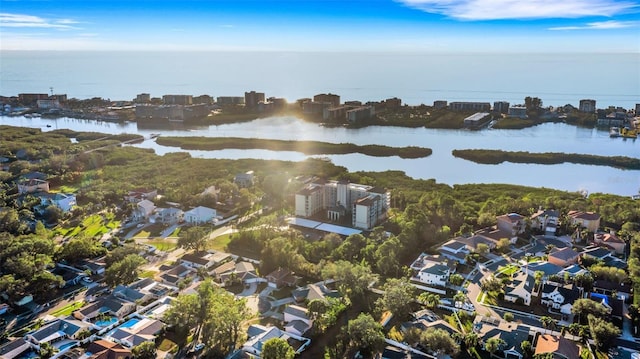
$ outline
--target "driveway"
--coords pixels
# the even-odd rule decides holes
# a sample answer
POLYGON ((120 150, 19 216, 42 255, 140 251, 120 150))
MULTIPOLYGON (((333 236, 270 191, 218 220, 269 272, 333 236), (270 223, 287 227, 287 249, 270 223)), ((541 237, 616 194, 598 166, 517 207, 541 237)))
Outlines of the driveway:
POLYGON ((257 283, 251 283, 249 287, 244 289, 244 290, 236 296, 240 297, 246 297, 251 296, 255 294, 257 290, 257 283))

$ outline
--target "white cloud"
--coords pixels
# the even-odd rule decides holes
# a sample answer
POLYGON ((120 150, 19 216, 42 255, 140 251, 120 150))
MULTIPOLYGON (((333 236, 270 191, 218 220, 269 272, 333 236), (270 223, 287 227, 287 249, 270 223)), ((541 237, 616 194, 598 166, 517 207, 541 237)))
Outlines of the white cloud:
POLYGON ((74 29, 76 28, 70 25, 79 23, 70 19, 63 19, 55 21, 36 16, 20 14, 0 13, 0 27, 23 28, 44 28, 67 29, 74 29))
POLYGON ((407 6, 431 13, 442 14, 460 20, 483 20, 516 19, 563 18, 577 18, 591 16, 612 16, 639 7, 637 3, 627 1, 605 0, 395 0, 407 6))
POLYGON ((588 23, 584 25, 578 26, 570 26, 552 27, 547 30, 555 31, 581 30, 599 30, 616 29, 634 27, 638 26, 640 23, 636 21, 622 21, 610 20, 612 21, 596 22, 588 23))

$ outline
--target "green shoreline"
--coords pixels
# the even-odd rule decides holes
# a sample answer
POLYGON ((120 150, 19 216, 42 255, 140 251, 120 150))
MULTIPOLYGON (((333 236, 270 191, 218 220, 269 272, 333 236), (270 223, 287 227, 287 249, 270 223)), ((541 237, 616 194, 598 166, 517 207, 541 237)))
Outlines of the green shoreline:
POLYGON ((177 147, 187 150, 213 150, 236 149, 261 149, 277 151, 293 151, 311 155, 345 154, 356 153, 377 157, 399 156, 400 158, 411 159, 426 157, 432 154, 432 150, 428 148, 410 146, 401 148, 377 145, 365 145, 361 146, 350 143, 342 143, 338 144, 314 141, 291 141, 264 139, 248 138, 222 137, 215 138, 205 137, 167 137, 161 136, 155 141, 159 144, 164 146, 177 147))
POLYGON ((591 165, 606 166, 622 169, 633 170, 640 170, 640 159, 622 156, 603 156, 569 153, 555 153, 549 152, 545 153, 513 152, 498 150, 468 149, 464 150, 452 150, 453 156, 481 164, 499 164, 503 162, 551 165, 555 164, 568 163, 591 165))

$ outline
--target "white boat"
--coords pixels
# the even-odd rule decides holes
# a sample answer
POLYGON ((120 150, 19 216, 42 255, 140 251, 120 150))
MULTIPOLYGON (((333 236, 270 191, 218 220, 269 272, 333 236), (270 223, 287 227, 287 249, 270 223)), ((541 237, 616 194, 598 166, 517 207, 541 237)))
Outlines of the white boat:
POLYGON ((618 127, 611 127, 610 130, 609 134, 612 138, 616 137, 620 137, 620 128, 618 127))

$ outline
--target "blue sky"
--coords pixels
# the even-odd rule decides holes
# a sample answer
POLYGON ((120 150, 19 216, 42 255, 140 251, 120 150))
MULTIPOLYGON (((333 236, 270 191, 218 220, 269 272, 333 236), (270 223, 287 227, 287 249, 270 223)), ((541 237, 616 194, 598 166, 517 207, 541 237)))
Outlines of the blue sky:
POLYGON ((129 1, 85 0, 79 1, 57 0, 0 0, 0 50, 215 50, 328 51, 539 52, 559 51, 574 52, 640 52, 640 0, 345 0, 237 0, 129 1))

